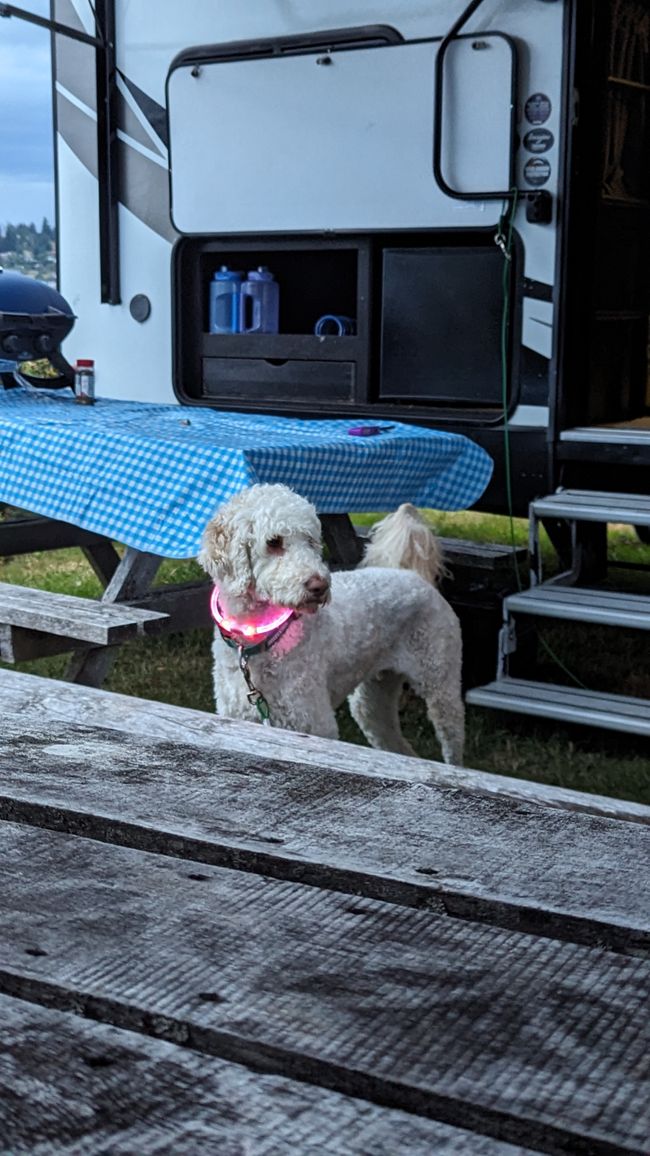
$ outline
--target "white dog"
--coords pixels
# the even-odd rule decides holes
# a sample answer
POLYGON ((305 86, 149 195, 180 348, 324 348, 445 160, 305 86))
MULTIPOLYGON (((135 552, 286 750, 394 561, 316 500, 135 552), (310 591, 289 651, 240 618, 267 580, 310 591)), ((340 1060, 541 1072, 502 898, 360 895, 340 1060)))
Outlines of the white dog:
POLYGON ((218 511, 205 530, 199 560, 216 585, 212 603, 218 626, 213 644, 215 697, 218 712, 229 717, 259 721, 259 715, 274 726, 334 738, 338 736, 335 710, 348 696, 351 713, 372 747, 404 754, 415 754, 400 731, 399 699, 405 681, 424 699, 447 763, 463 763, 464 711, 461 694, 461 634, 456 614, 434 586, 443 570, 437 540, 412 506, 404 505, 377 526, 359 569, 331 574, 322 558, 321 528, 315 507, 284 485, 255 485, 239 493, 218 511))

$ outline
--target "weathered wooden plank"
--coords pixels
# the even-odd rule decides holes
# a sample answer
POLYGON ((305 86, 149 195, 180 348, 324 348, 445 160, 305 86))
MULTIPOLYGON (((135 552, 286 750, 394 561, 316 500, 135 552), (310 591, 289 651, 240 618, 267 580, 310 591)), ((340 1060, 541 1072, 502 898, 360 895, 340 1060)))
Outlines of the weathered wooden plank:
POLYGON ((110 540, 104 539, 99 542, 88 545, 82 547, 82 551, 104 588, 109 585, 120 563, 120 555, 110 540))
POLYGON ((155 588, 128 605, 135 605, 143 609, 155 610, 164 613, 167 617, 162 628, 166 633, 205 627, 209 627, 213 621, 210 610, 210 594, 213 586, 210 582, 198 580, 184 583, 168 584, 155 588))
POLYGON ((87 640, 60 636, 36 630, 28 630, 18 627, 0 625, 0 660, 13 664, 68 653, 80 649, 86 650, 88 645, 87 640))
POLYGON ((211 749, 265 756, 280 760, 346 772, 416 782, 427 782, 493 797, 515 799, 524 803, 650 824, 650 807, 631 801, 576 791, 565 788, 373 750, 365 747, 226 719, 209 713, 86 687, 72 687, 63 682, 0 669, 0 706, 5 714, 24 712, 26 717, 76 722, 82 719, 89 725, 96 725, 147 738, 186 742, 211 749))
MULTIPOLYGON (((528 568, 528 552, 526 548, 496 543, 487 543, 437 536, 442 550, 446 568, 449 572, 451 580, 444 583, 446 596, 452 595, 460 589, 476 588, 477 584, 484 588, 500 588, 509 580, 513 583, 516 567, 523 573, 528 568)), ((363 547, 369 538, 369 528, 364 525, 355 525, 354 529, 363 547)))
MULTIPOLYGON (((101 603, 103 607, 135 600, 148 591, 162 560, 159 556, 127 547, 103 593, 101 603)), ((81 685, 101 687, 115 661, 118 652, 117 647, 102 643, 99 647, 93 646, 72 656, 66 672, 66 679, 81 685)), ((130 612, 136 615, 148 615, 151 623, 163 624, 164 618, 147 611, 138 611, 131 608, 130 612)), ((122 613, 130 613, 124 609, 122 613)))
POLYGON ((70 523, 33 515, 12 517, 0 522, 0 557, 58 549, 74 546, 95 545, 107 541, 101 535, 80 528, 70 523))
POLYGON ((106 645, 154 632, 164 617, 161 613, 96 601, 92 599, 66 595, 3 583, 0 583, 0 622, 10 626, 106 645))
POLYGON ((2 827, 3 858, 1 991, 169 1040, 249 1066, 317 1084, 545 1152, 590 1152, 596 1156, 646 1151, 650 1132, 650 1027, 647 1002, 650 963, 612 953, 438 917, 434 914, 214 868, 198 870, 181 861, 6 822, 2 827))
POLYGON ((468 567, 475 570, 513 572, 515 561, 525 567, 527 560, 527 551, 525 547, 513 547, 505 544, 478 542, 468 540, 439 537, 446 564, 453 570, 457 567, 468 567))
POLYGON ((111 580, 104 592, 102 600, 110 603, 123 602, 138 598, 148 590, 162 562, 162 558, 153 554, 127 547, 111 580))
POLYGON ((353 567, 357 565, 363 553, 363 544, 347 514, 320 515, 324 541, 330 554, 330 564, 333 569, 353 567))
POLYGON ((4 662, 13 663, 16 661, 12 628, 4 624, 0 623, 0 660, 4 662))
POLYGON ((199 1153, 203 1156, 296 1156, 311 1152, 324 1156, 397 1156, 430 1156, 433 1152, 451 1156, 526 1156, 529 1150, 406 1113, 277 1076, 267 1075, 162 1041, 0 995, 0 1145, 4 1153, 56 1152, 60 1156, 82 1153, 148 1156, 155 1153, 199 1153))
MULTIPOLYGON (((515 560, 525 562, 527 558, 527 551, 525 547, 514 547, 500 543, 492 543, 445 537, 438 535, 438 540, 444 553, 445 561, 449 566, 466 565, 478 569, 493 571, 497 569, 508 570, 513 568, 515 560)), ((370 536, 370 528, 364 524, 353 524, 354 532, 364 546, 370 536)))
POLYGON ((410 783, 277 762, 269 758, 163 743, 72 725, 55 735, 50 724, 21 715, 5 721, 0 761, 0 816, 156 851, 415 906, 425 905, 451 915, 630 952, 650 952, 650 832, 643 826, 537 807, 421 783, 410 783))

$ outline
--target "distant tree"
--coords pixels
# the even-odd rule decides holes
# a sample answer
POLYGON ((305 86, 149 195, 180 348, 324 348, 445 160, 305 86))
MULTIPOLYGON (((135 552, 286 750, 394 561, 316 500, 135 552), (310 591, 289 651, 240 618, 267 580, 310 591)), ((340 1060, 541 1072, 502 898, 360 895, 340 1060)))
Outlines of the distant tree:
POLYGON ((35 233, 31 246, 35 258, 40 259, 46 256, 50 249, 51 242, 48 236, 44 235, 43 232, 36 234, 35 233))
POLYGON ((5 268, 27 273, 53 284, 56 243, 56 230, 43 218, 41 230, 37 230, 35 224, 8 224, 4 231, 0 228, 0 262, 5 268))
POLYGON ((15 252, 17 247, 17 233, 16 226, 12 224, 8 224, 3 242, 3 252, 15 252))

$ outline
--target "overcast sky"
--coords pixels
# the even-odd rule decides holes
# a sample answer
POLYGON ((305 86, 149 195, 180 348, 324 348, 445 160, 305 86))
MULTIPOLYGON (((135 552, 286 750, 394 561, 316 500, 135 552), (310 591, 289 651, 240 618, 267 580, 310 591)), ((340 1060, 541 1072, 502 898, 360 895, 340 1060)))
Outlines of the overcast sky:
MULTIPOLYGON (((34 222, 40 228, 43 217, 54 223, 53 154, 51 94, 50 33, 13 17, 0 19, 0 225, 34 222)), ((49 0, 15 0, 16 6, 44 16, 49 16, 49 0)))

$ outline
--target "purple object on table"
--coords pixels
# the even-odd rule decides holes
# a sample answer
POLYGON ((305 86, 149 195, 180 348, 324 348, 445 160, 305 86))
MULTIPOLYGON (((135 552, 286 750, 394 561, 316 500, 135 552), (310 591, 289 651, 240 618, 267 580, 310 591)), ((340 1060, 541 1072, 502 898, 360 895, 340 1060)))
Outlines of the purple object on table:
POLYGON ((353 427, 348 430, 349 435, 356 436, 372 436, 380 434, 393 428, 391 425, 383 426, 361 426, 353 427))

